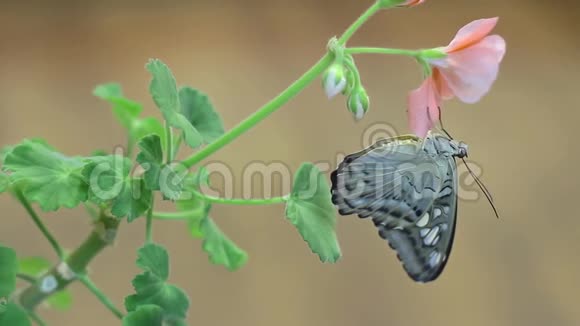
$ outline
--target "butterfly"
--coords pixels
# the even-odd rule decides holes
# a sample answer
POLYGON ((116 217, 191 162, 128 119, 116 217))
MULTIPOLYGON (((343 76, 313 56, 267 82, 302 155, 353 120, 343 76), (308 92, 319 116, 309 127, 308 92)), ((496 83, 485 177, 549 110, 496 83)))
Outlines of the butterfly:
POLYGON ((361 218, 371 218, 379 233, 397 253, 405 271, 416 282, 427 282, 435 280, 442 272, 449 258, 453 242, 457 215, 457 169, 455 158, 463 158, 467 156, 467 145, 440 134, 430 132, 425 139, 409 135, 380 140, 370 147, 346 157, 331 175, 332 186, 331 190, 332 200, 341 215, 357 214, 361 218))

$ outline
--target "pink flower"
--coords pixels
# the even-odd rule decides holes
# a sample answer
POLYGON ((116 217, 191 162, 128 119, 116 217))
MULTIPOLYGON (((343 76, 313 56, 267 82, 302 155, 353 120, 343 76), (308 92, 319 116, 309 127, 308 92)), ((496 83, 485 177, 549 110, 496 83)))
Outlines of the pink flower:
POLYGON ((420 137, 424 137, 439 119, 440 115, 439 109, 442 101, 456 97, 465 103, 474 103, 480 100, 490 89, 498 74, 499 65, 503 58, 506 50, 505 40, 500 35, 489 35, 497 23, 498 17, 493 18, 476 20, 461 28, 449 45, 440 49, 447 55, 443 58, 427 60, 432 69, 432 75, 427 78, 418 89, 411 91, 408 97, 408 112, 409 124, 411 131, 420 137))

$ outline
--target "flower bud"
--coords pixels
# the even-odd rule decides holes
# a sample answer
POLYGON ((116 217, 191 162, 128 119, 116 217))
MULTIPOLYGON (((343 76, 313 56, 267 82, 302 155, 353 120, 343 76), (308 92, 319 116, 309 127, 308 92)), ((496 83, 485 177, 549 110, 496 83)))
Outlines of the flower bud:
POLYGON ((323 76, 323 84, 324 90, 329 100, 340 93, 344 91, 347 85, 346 71, 345 67, 341 64, 337 63, 333 63, 326 71, 323 76))
POLYGON ((369 98, 367 93, 365 89, 361 86, 357 88, 353 89, 353 90, 347 100, 347 106, 348 110, 352 113, 357 121, 361 119, 368 110, 369 108, 369 98))

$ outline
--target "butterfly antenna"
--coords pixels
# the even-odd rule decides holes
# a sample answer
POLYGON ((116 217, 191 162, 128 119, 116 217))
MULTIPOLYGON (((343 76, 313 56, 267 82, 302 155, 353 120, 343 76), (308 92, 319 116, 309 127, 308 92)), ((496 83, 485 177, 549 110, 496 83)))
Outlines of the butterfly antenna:
POLYGON ((481 180, 480 180, 469 166, 464 157, 462 159, 467 169, 470 174, 474 179, 478 186, 482 191, 490 204, 497 218, 499 219, 499 214, 497 209, 494 203, 491 193, 481 180))
POLYGON ((442 119, 441 108, 442 107, 438 106, 439 116, 439 121, 442 131, 446 134, 448 138, 452 140, 454 139, 450 134, 444 127, 442 119))

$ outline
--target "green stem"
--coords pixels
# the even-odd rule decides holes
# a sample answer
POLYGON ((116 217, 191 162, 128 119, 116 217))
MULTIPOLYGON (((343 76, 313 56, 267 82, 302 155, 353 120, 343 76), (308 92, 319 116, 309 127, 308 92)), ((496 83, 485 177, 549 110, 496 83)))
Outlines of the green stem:
POLYGON ((284 203, 288 200, 288 196, 276 197, 271 198, 267 199, 250 199, 230 198, 232 199, 216 197, 206 195, 199 192, 194 192, 194 195, 198 196, 211 203, 223 204, 230 205, 270 205, 275 204, 284 203))
MULTIPOLYGON (((288 201, 289 196, 275 197, 267 199, 244 199, 234 198, 230 199, 208 196, 195 191, 194 195, 203 198, 206 202, 229 205, 257 206, 270 205, 284 203, 288 201)), ((204 208, 178 212, 153 212, 153 216, 155 219, 168 220, 179 220, 186 219, 201 214, 204 208)))
POLYGON ((365 47, 353 47, 351 48, 346 48, 344 53, 351 54, 378 54, 399 55, 410 56, 416 58, 422 55, 422 50, 415 50, 397 49, 387 48, 365 47))
POLYGON ((33 284, 37 282, 37 279, 29 275, 28 275, 21 273, 17 273, 16 277, 30 284, 33 284))
POLYGON ((172 162, 174 158, 173 141, 173 135, 171 127, 169 123, 165 122, 166 146, 167 156, 166 163, 168 164, 172 162))
MULTIPOLYGON (((270 115, 292 99, 297 95, 326 69, 330 66, 334 59, 332 54, 326 53, 322 58, 298 79, 276 97, 255 112, 232 129, 210 144, 201 150, 185 159, 182 163, 188 168, 190 168, 211 155, 240 136, 270 115)), ((344 45, 357 30, 372 16, 381 9, 380 4, 376 1, 372 6, 367 9, 343 34, 338 40, 340 45, 344 45)))
POLYGON ((43 320, 36 314, 33 312, 28 312, 28 315, 37 325, 42 326, 47 326, 47 323, 43 320))
POLYGON ((147 211, 146 222, 146 234, 145 239, 146 237, 146 243, 151 243, 153 242, 152 238, 153 222, 154 199, 155 199, 153 195, 152 194, 150 203, 151 202, 149 210, 147 211))
POLYGON ((55 293, 64 289, 70 284, 86 273, 86 268, 93 258, 108 246, 112 244, 119 225, 119 219, 109 216, 102 212, 99 220, 90 234, 81 245, 70 254, 64 261, 67 268, 74 275, 63 274, 61 262, 59 263, 37 279, 35 283, 26 288, 19 294, 18 299, 19 303, 28 311, 33 311, 42 302, 55 293), (56 286, 49 290, 45 289, 43 285, 44 281, 50 278, 56 281, 56 286))
POLYGON ((87 275, 79 275, 79 281, 84 284, 87 289, 96 296, 98 300, 105 306, 116 316, 120 319, 124 318, 123 317, 123 313, 118 309, 115 306, 109 298, 97 287, 87 275))
POLYGON ((153 212, 153 216, 155 219, 164 220, 179 220, 188 219, 190 216, 195 215, 200 213, 200 211, 198 210, 188 210, 190 211, 172 212, 153 212))
POLYGON ((26 198, 24 196, 20 190, 16 189, 14 193, 19 202, 21 203, 28 213, 37 227, 48 241, 57 255, 59 259, 64 259, 65 253, 63 249, 58 242, 41 220, 26 198))
POLYGON ((173 147, 172 158, 174 159, 177 155, 179 151, 179 149, 184 138, 183 133, 180 133, 178 137, 175 140, 173 147))
POLYGON ((216 140, 196 153, 185 159, 182 163, 188 168, 190 168, 222 148, 253 127, 292 99, 298 94, 324 71, 332 63, 333 59, 330 54, 326 54, 302 76, 281 93, 254 113, 216 140))
POLYGON ((381 9, 380 5, 377 1, 370 7, 352 24, 349 27, 338 40, 340 45, 344 45, 361 26, 367 21, 377 12, 381 9))

